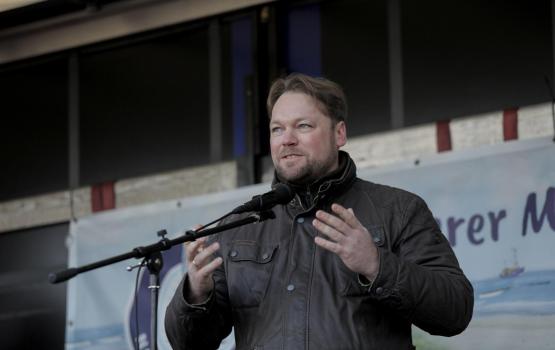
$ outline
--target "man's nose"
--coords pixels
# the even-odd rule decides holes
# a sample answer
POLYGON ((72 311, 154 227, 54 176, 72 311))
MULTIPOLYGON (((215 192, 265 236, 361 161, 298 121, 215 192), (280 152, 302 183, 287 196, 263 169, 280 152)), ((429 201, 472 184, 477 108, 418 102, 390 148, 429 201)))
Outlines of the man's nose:
POLYGON ((294 132, 290 129, 286 129, 283 133, 282 138, 282 144, 285 145, 289 146, 290 145, 296 145, 298 142, 298 140, 294 132))

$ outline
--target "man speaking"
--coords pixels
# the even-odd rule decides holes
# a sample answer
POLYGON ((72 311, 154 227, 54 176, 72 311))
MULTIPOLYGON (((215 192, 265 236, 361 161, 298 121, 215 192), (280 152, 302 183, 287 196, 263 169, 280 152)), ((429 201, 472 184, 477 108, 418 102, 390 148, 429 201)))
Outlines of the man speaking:
POLYGON ((276 170, 274 184, 285 183, 297 193, 290 203, 273 207, 277 218, 254 225, 243 226, 207 239, 200 239, 186 246, 188 270, 166 311, 165 326, 168 337, 174 349, 217 349, 221 341, 234 329, 237 349, 412 349, 411 324, 432 334, 450 336, 461 333, 471 320, 473 306, 473 289, 460 268, 453 252, 423 200, 406 191, 365 181, 356 177, 356 167, 349 155, 339 149, 346 144, 347 103, 342 88, 329 80, 297 74, 273 82, 267 101, 270 124, 270 142, 272 159, 276 170))

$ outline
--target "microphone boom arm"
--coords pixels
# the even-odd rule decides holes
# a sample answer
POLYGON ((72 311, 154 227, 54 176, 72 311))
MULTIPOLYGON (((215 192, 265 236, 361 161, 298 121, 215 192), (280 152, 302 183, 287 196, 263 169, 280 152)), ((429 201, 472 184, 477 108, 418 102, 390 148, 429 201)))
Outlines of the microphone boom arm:
POLYGON ((261 222, 266 220, 276 218, 272 210, 264 211, 253 213, 241 219, 237 220, 208 229, 198 231, 189 230, 183 235, 174 239, 163 238, 156 243, 146 246, 141 246, 134 248, 129 252, 92 263, 84 266, 71 268, 54 273, 49 273, 49 281, 53 284, 62 282, 72 278, 78 274, 102 267, 132 258, 143 258, 157 252, 168 250, 175 245, 186 242, 194 241, 199 238, 234 228, 252 223, 261 222))

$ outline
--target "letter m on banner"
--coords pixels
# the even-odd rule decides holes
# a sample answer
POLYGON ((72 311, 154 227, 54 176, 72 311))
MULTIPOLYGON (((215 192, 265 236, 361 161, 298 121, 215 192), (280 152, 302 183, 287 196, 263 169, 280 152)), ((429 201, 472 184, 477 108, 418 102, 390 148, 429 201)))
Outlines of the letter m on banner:
POLYGON ((530 221, 533 232, 538 233, 542 228, 546 218, 552 230, 555 231, 555 187, 549 187, 547 191, 545 200, 541 214, 538 217, 537 202, 537 196, 535 192, 531 193, 528 195, 524 211, 522 229, 522 235, 525 236, 527 232, 528 222, 530 221))

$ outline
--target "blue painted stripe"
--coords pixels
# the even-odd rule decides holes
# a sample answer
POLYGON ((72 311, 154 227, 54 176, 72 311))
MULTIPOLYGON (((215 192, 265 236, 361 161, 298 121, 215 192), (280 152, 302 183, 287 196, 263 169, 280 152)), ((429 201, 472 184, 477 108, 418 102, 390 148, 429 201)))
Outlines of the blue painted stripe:
POLYGON ((124 328, 123 324, 112 324, 108 325, 105 325, 92 328, 68 329, 66 335, 66 343, 89 342, 95 342, 100 341, 99 339, 111 337, 120 337, 124 340, 124 328))
POLYGON ((247 155, 246 133, 247 124, 246 87, 246 78, 253 74, 252 44, 252 19, 249 17, 234 21, 231 25, 232 74, 232 107, 233 129, 233 153, 235 157, 247 155))
POLYGON ((320 9, 319 3, 292 8, 288 14, 287 39, 287 67, 290 72, 299 72, 314 76, 322 76, 321 51, 321 32, 320 9))

